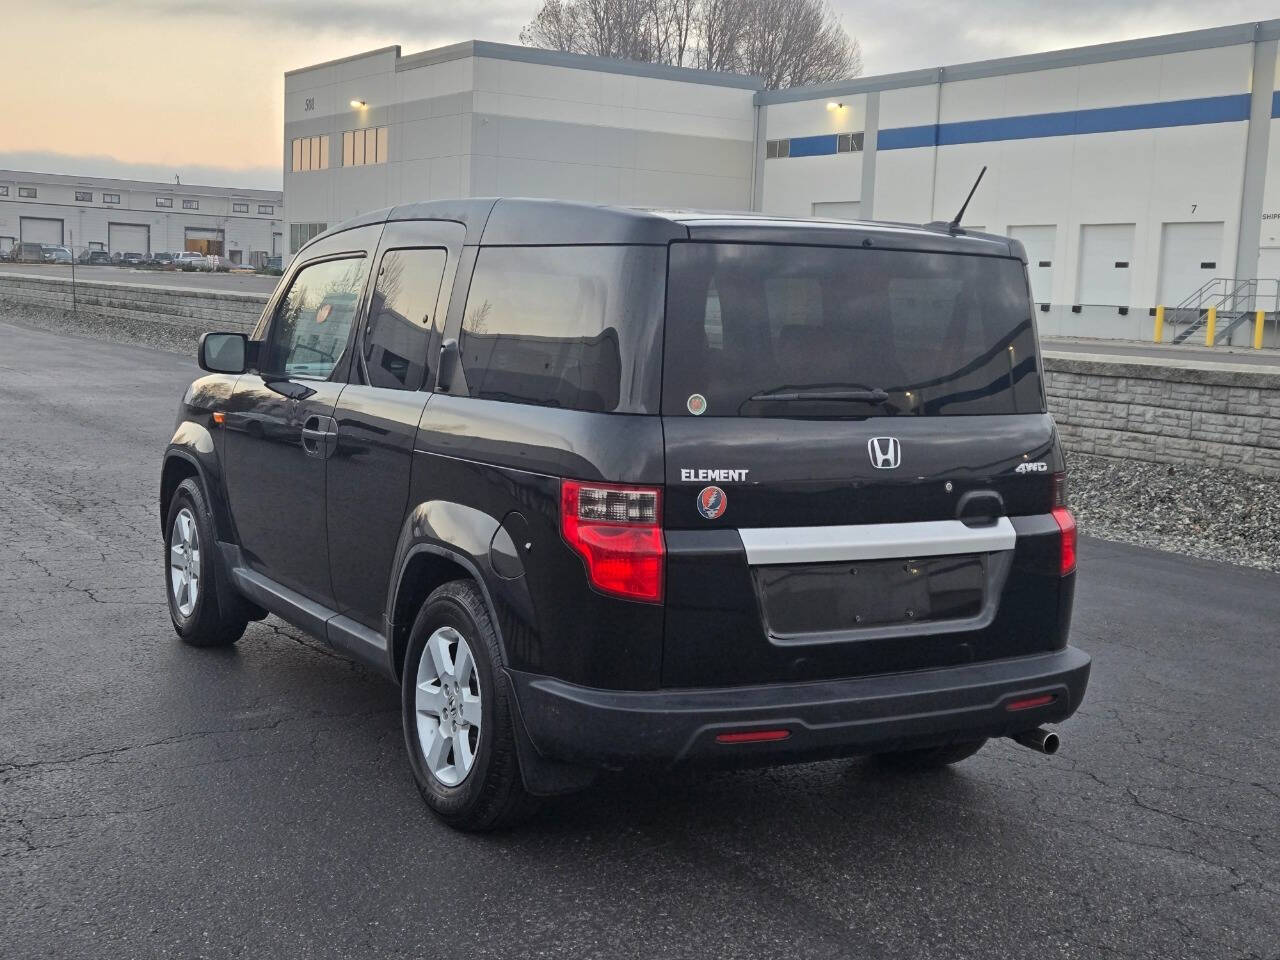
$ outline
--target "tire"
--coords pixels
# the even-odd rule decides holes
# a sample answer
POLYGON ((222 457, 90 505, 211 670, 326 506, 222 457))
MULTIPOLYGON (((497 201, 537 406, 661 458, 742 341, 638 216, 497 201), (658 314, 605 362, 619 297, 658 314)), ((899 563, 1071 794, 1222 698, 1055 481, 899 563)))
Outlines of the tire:
POLYGON ((986 738, 975 741, 969 741, 916 750, 895 751, 876 755, 876 759, 886 766, 896 769, 908 771, 920 771, 937 769, 960 762, 976 754, 987 742, 986 738))
POLYGON ((514 697, 502 669, 499 641, 482 596, 473 582, 461 580, 444 584, 431 593, 420 610, 412 627, 402 677, 403 726, 411 770, 425 804, 446 824, 461 831, 480 832, 508 827, 526 818, 534 808, 534 801, 524 788, 517 755, 514 697))
POLYGON ((184 642, 194 647, 223 647, 232 645, 242 636, 247 626, 246 605, 230 593, 231 585, 220 582, 212 520, 203 492, 198 481, 189 477, 177 487, 170 502, 166 519, 164 547, 164 580, 170 615, 175 631, 184 642))

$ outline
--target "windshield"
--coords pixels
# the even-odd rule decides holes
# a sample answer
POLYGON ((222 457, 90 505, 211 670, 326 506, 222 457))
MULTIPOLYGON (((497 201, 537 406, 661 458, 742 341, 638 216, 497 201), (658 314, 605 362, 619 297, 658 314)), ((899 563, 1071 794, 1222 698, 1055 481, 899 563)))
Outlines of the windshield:
POLYGON ((872 249, 725 243, 671 244, 665 343, 663 414, 668 415, 787 417, 858 417, 896 415, 963 415, 1044 412, 1031 303, 1023 263, 1011 258, 872 249))

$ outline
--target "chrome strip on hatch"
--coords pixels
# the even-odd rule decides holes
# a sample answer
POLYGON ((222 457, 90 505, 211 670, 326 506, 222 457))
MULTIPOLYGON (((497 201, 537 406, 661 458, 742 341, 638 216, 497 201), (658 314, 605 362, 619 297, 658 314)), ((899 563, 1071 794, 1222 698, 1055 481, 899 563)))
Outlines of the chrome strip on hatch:
POLYGON ((775 528, 746 528, 738 530, 745 548, 751 566, 785 564, 834 562, 995 552, 1013 550, 1016 540, 1015 528, 1007 517, 1000 517, 994 525, 970 527, 958 520, 925 521, 921 522, 775 528))

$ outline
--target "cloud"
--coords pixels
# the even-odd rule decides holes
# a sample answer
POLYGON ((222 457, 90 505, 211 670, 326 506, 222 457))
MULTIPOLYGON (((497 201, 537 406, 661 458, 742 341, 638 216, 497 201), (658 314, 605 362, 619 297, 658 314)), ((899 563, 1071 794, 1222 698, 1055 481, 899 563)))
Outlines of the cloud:
POLYGON ((184 185, 214 186, 247 189, 282 190, 282 173, 279 167, 256 167, 236 168, 224 166, 195 164, 170 165, 125 161, 106 155, 80 155, 43 151, 0 151, 0 169, 81 176, 172 182, 175 174, 179 175, 184 185))

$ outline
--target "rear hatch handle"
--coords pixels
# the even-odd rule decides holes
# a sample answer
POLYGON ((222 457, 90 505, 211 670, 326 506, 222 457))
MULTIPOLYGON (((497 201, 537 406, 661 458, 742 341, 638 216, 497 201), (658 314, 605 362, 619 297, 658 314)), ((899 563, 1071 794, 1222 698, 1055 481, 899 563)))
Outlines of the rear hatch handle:
POLYGON ((956 518, 969 527, 982 527, 995 525, 1001 517, 1006 515, 1005 505, 1002 496, 995 490, 972 490, 963 494, 957 503, 956 518))

